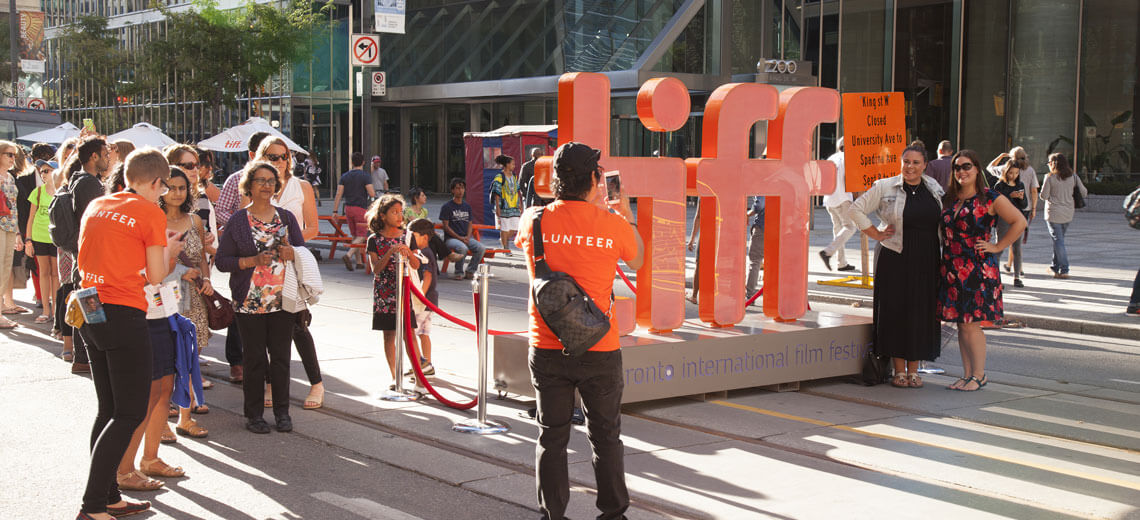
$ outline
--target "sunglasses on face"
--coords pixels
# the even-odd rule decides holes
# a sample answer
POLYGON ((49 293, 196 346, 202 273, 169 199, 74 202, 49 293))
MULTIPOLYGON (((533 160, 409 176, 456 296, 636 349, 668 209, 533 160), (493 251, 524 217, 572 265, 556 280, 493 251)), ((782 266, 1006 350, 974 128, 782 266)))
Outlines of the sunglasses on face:
POLYGON ((199 168, 199 163, 195 162, 188 162, 184 163, 180 163, 176 165, 185 170, 195 170, 199 168))
POLYGON ((276 180, 277 179, 265 177, 267 178, 255 178, 251 180, 252 184, 258 185, 267 186, 275 184, 276 180))
POLYGON ((972 161, 971 163, 957 164, 953 165, 953 171, 968 171, 974 168, 972 161))
POLYGON ((287 154, 274 154, 266 153, 264 156, 268 161, 273 162, 285 161, 290 156, 287 154))

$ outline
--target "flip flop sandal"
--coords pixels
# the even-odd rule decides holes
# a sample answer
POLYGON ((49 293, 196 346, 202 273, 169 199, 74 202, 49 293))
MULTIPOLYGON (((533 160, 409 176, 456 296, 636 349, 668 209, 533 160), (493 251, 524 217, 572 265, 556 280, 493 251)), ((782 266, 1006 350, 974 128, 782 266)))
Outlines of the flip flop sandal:
POLYGON ((160 459, 155 459, 151 460, 141 460, 139 466, 142 473, 147 476, 152 477, 177 478, 185 476, 185 471, 180 467, 171 467, 160 459))
POLYGON ((5 321, 7 322, 0 322, 0 329, 13 329, 17 327, 19 323, 9 320, 5 321))
POLYGON ((191 414, 203 415, 208 414, 210 410, 207 405, 198 405, 191 408, 191 414))
POLYGON ((66 362, 72 362, 74 358, 74 356, 73 351, 66 351, 61 354, 62 361, 63 360, 66 362))
POLYGON ((207 430, 196 423, 192 423, 189 427, 176 426, 176 432, 180 435, 199 439, 208 437, 208 430, 207 430))
POLYGON ((120 490, 137 491, 153 491, 157 490, 166 484, 162 481, 151 479, 137 470, 127 474, 118 474, 116 477, 117 483, 120 490))
POLYGON ((2 311, 2 314, 10 315, 27 313, 31 311, 22 307, 17 306, 13 307, 7 308, 2 311))
POLYGON ((985 375, 983 378, 979 379, 975 377, 970 377, 966 384, 972 381, 978 384, 977 388, 969 389, 964 387, 958 388, 959 391, 968 392, 975 392, 982 389, 988 382, 985 375))
POLYGON ((203 389, 209 389, 213 388, 214 384, 212 381, 207 380, 203 380, 202 385, 203 389))
POLYGON ((53 319, 53 317, 51 316, 40 315, 35 318, 34 322, 38 324, 48 323, 47 322, 53 319))
POLYGON ((955 382, 945 388, 948 390, 960 390, 960 387, 968 382, 970 378, 964 377, 959 377, 955 382))

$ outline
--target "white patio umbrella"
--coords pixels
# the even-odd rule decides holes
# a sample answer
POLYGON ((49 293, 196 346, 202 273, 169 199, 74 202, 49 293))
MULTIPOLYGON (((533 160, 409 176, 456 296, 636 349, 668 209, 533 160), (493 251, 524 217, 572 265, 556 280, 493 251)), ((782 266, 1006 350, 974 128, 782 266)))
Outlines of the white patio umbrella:
POLYGON ((140 122, 132 127, 117 133, 108 136, 109 141, 124 140, 129 141, 139 148, 147 146, 151 146, 160 149, 168 145, 177 143, 176 141, 166 135, 158 128, 146 122, 140 122))
POLYGON ((59 144, 68 139, 80 135, 80 129, 69 122, 64 122, 58 126, 17 137, 17 141, 38 142, 42 142, 52 144, 59 144))
POLYGON ((199 142, 198 146, 213 151, 236 152, 247 151, 249 138, 256 132, 265 132, 284 139, 290 149, 296 152, 307 153, 303 148, 276 129, 272 127, 268 121, 259 117, 253 117, 241 124, 230 128, 215 136, 199 142))

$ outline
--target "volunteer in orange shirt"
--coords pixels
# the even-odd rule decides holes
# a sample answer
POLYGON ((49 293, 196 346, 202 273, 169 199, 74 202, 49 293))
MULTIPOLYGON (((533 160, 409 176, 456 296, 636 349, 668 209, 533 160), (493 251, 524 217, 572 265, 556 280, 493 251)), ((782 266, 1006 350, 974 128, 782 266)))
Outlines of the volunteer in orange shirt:
POLYGON ((86 323, 80 331, 88 343, 92 376, 98 400, 98 410, 91 436, 91 464, 79 519, 104 519, 136 513, 150 508, 149 502, 129 502, 122 500, 116 482, 116 469, 128 446, 133 432, 146 417, 152 368, 152 354, 146 318, 147 302, 144 295, 144 285, 160 283, 167 273, 171 256, 176 258, 182 244, 166 233, 166 218, 156 201, 166 190, 169 166, 160 151, 146 147, 127 156, 125 176, 129 190, 101 197, 91 202, 83 216, 80 227, 78 265, 82 288, 96 287, 106 318, 105 323, 86 323))
MULTIPOLYGON (((634 216, 624 192, 619 202, 608 204, 615 213, 606 210, 604 199, 606 192, 598 164, 599 152, 585 145, 571 142, 560 146, 554 156, 554 173, 551 185, 557 200, 545 207, 542 225, 546 261, 551 270, 568 273, 592 297, 601 310, 611 315, 611 327, 607 335, 583 355, 572 358, 562 354, 562 345, 542 320, 532 300, 528 303, 530 348, 529 365, 537 396, 537 418, 540 428, 536 453, 536 476, 539 506, 544 518, 563 520, 569 497, 569 487, 566 449, 569 439, 575 390, 580 394, 588 426, 598 493, 599 519, 619 519, 628 507, 629 499, 624 477, 623 444, 620 438, 620 405, 624 380, 616 320, 610 312, 616 263, 620 259, 633 269, 638 269, 643 263, 643 245, 634 225, 634 216)), ((534 280, 533 209, 522 215, 516 244, 526 255, 530 281, 534 280)))

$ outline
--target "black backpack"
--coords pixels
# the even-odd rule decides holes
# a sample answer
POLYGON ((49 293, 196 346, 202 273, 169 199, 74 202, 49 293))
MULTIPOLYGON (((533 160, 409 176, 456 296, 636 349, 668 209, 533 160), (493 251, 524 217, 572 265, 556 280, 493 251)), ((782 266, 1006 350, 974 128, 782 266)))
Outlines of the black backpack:
POLYGON ((75 187, 83 174, 74 175, 69 184, 56 191, 49 207, 49 230, 53 244, 60 249, 72 255, 78 255, 78 245, 80 217, 76 215, 73 193, 75 187))
MULTIPOLYGON (((538 208, 533 219, 532 238, 534 245, 535 276, 531 286, 535 305, 545 323, 559 339, 563 346, 562 353, 567 356, 576 357, 586 352, 603 338, 610 329, 609 316, 601 311, 594 301, 568 273, 552 271, 546 263, 541 230, 541 219, 545 208, 538 208)), ((611 293, 611 310, 613 305, 611 293)))

